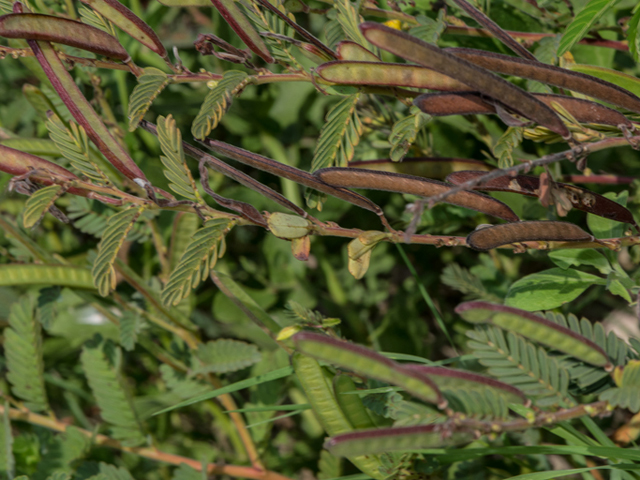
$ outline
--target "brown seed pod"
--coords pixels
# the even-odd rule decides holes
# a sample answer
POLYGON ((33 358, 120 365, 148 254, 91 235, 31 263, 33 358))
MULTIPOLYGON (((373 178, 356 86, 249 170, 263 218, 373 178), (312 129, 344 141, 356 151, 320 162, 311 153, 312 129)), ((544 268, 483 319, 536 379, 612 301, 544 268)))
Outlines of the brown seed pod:
MULTIPOLYGON (((408 175, 361 169, 335 167, 317 170, 314 175, 327 184, 337 187, 371 189, 410 194, 428 197, 441 193, 451 188, 448 184, 435 180, 408 175)), ((447 203, 475 210, 511 222, 516 222, 520 219, 508 206, 493 198, 485 195, 480 195, 476 192, 464 191, 447 197, 447 203)))
POLYGON ((530 94, 483 68, 479 68, 472 63, 437 47, 429 44, 403 32, 372 22, 360 23, 360 29, 367 40, 377 46, 397 55, 451 77, 488 96, 497 99, 515 112, 546 127, 566 139, 571 138, 571 133, 561 119, 553 110, 530 94))
MULTIPOLYGON (((637 228, 635 220, 631 212, 625 207, 599 194, 582 187, 561 183, 553 183, 551 187, 555 190, 554 197, 562 196, 568 200, 573 208, 595 215, 612 220, 633 225, 637 228)), ((511 192, 534 197, 538 197, 540 193, 540 179, 534 176, 518 175, 514 177, 506 176, 493 179, 473 189, 475 190, 511 192)), ((487 172, 475 171, 460 171, 448 175, 445 180, 455 185, 459 185, 469 180, 483 176, 487 172)))
POLYGON ((545 221, 527 221, 498 225, 479 229, 469 234, 467 238, 467 245, 476 250, 485 251, 509 244, 530 241, 556 241, 571 242, 592 241, 593 237, 576 225, 567 222, 545 221))
POLYGON ((80 22, 49 15, 22 13, 0 16, 0 36, 7 38, 12 38, 32 40, 42 40, 70 46, 118 60, 125 60, 129 58, 129 54, 120 44, 116 38, 103 31, 80 22))
POLYGON ((473 49, 459 48, 447 48, 447 52, 466 60, 478 66, 494 72, 530 79, 581 93, 635 112, 640 114, 640 98, 627 90, 611 83, 592 76, 537 62, 505 55, 473 49))
MULTIPOLYGON (((496 106, 491 100, 483 99, 480 94, 473 92, 462 92, 442 94, 437 93, 421 95, 414 100, 414 104, 424 112, 433 116, 463 115, 472 114, 491 114, 496 113, 496 106)), ((549 94, 532 94, 539 100, 552 107, 554 102, 566 109, 578 122, 606 125, 618 127, 623 126, 629 130, 633 130, 634 126, 625 116, 615 110, 597 103, 586 100, 561 95, 549 94)))

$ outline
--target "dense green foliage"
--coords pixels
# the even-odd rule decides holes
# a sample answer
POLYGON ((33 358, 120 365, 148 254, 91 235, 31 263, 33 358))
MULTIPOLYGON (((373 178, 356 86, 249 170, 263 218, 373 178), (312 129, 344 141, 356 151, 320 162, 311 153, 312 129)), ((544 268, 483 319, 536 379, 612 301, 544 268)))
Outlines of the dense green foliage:
MULTIPOLYGON (((539 479, 575 474, 587 479, 639 477, 640 333, 637 312, 640 292, 639 159, 635 127, 640 124, 639 7, 634 0, 487 0, 474 3, 483 13, 438 1, 244 0, 82 1, 37 0, 24 3, 23 11, 49 15, 58 53, 27 21, 16 35, 0 20, 0 54, 0 320, 3 324, 0 438, 0 477, 61 480, 199 479, 209 475, 265 480, 358 478, 539 479), (453 171, 515 168, 538 179, 510 178, 488 198, 463 191, 433 206, 423 197, 445 193, 452 185, 363 172, 364 198, 342 188, 341 170, 319 170, 352 165, 443 180, 453 171), (574 77, 548 70, 553 85, 504 73, 510 87, 487 69, 458 60, 451 46, 536 56, 536 73, 546 64, 592 76, 579 89, 574 77), (380 62, 416 61, 427 54, 444 60, 444 68, 406 70, 380 62), (58 25, 54 17, 79 20, 117 38, 128 54, 80 26, 58 25), (441 97, 413 97, 433 90, 460 92, 463 84, 482 96, 458 96, 445 107, 441 97), (482 115, 446 115, 425 108, 457 108, 470 97, 482 115), (564 101, 548 93, 600 100, 616 111, 564 101), (474 232, 477 226, 503 225, 512 215, 528 221, 571 222, 519 224, 474 232), (548 163, 526 164, 555 153, 548 163)), ((18 11, 9 0, 0 0, 0 13, 18 11)))

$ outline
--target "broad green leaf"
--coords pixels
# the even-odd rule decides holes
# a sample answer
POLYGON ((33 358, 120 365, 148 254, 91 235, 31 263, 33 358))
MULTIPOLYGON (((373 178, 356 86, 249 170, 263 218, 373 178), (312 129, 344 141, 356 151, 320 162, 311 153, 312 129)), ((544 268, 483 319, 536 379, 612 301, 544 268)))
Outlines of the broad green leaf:
MULTIPOLYGON (((598 216, 591 214, 587 214, 587 224, 592 233, 597 239, 610 238, 615 238, 623 236, 625 228, 624 224, 598 216)), ((623 206, 626 206, 628 197, 628 191, 624 190, 618 194, 614 192, 608 192, 604 194, 605 197, 618 203, 623 206)))
POLYGON ((137 446, 145 443, 145 437, 141 426, 126 391, 126 383, 120 372, 122 364, 122 351, 110 341, 105 341, 98 335, 83 347, 80 360, 90 387, 100 409, 100 417, 110 425, 112 436, 126 446, 137 446))
POLYGON ((162 91, 171 81, 164 72, 154 67, 147 67, 142 75, 138 77, 138 83, 133 90, 129 99, 128 115, 129 123, 129 131, 134 131, 150 107, 153 102, 162 91))
POLYGON ((133 226, 133 225, 142 212, 144 207, 137 208, 133 207, 122 211, 110 217, 109 218, 106 229, 98 246, 98 254, 93 265, 92 272, 94 283, 101 296, 107 296, 109 292, 116 288, 116 274, 113 265, 119 250, 133 226))
POLYGON ((588 33, 589 29, 598 21, 600 17, 616 4, 619 0, 590 0, 588 4, 576 15, 565 31, 559 45, 557 55, 560 56, 569 50, 588 33))
POLYGON ((293 368, 288 366, 269 372, 269 373, 237 382, 222 388, 198 395, 185 401, 155 413, 154 415, 156 415, 167 412, 213 398, 226 393, 231 393, 285 377, 290 376, 293 372, 293 368))
POLYGON ((228 111, 238 87, 244 82, 247 76, 244 72, 232 70, 225 73, 223 78, 215 85, 207 95, 192 125, 191 132, 194 137, 198 139, 203 139, 208 136, 211 131, 215 129, 223 115, 228 111))
POLYGON ((252 365, 260 361, 261 355, 257 347, 254 345, 239 341, 230 339, 213 340, 199 346, 195 354, 201 363, 194 362, 194 373, 215 373, 219 374, 237 371, 252 365))
POLYGON ((53 206, 55 201, 59 196, 62 190, 62 186, 54 184, 40 189, 33 193, 27 200, 23 214, 23 224, 26 229, 31 228, 40 222, 42 218, 49 210, 53 206))
POLYGON ((549 310, 558 307, 575 299, 591 285, 606 285, 606 279, 572 269, 553 268, 548 270, 526 276, 512 284, 507 294, 505 304, 514 307, 529 311, 549 310))
POLYGON ((158 137, 164 156, 160 157, 165 169, 163 170, 166 178, 170 181, 169 186, 173 191, 189 200, 202 202, 194 180, 186 163, 182 143, 182 136, 180 131, 177 126, 171 114, 167 117, 158 116, 157 123, 157 129, 158 137))
POLYGON ((601 274, 607 274, 612 270, 608 260, 599 251, 590 249, 561 249, 559 250, 551 251, 548 256, 557 266, 565 270, 573 266, 589 265, 594 267, 599 270, 601 274))
POLYGON ((165 306, 177 305, 180 301, 188 296, 192 289, 199 285, 216 263, 219 251, 218 247, 228 229, 232 228, 232 221, 225 219, 214 219, 206 222, 203 227, 194 234, 190 243, 182 256, 178 265, 171 274, 169 280, 162 292, 162 301, 165 306))
POLYGON ((46 411, 49 407, 44 384, 44 366, 42 354, 42 339, 40 323, 36 320, 33 303, 28 297, 24 297, 13 304, 9 317, 9 328, 4 330, 5 340, 4 344, 7 367, 8 371, 7 378, 11 384, 13 394, 25 401, 25 406, 31 410, 38 412, 46 411))
POLYGON ((84 128, 72 121, 69 122, 69 128, 66 127, 60 118, 56 115, 51 115, 46 123, 50 138, 64 157, 69 160, 70 164, 78 173, 87 177, 98 184, 106 184, 110 181, 91 157, 90 148, 88 138, 84 128))
MULTIPOLYGON (((623 88, 636 95, 636 96, 640 96, 640 79, 634 76, 626 74, 622 72, 603 67, 580 64, 568 64, 566 68, 575 72, 581 73, 593 76, 606 81, 623 88)), ((604 97, 603 100, 607 101, 604 97)))
POLYGON ((84 267, 68 265, 19 264, 8 264, 4 265, 0 265, 0 286, 39 285, 54 285, 85 289, 95 289, 92 278, 91 271, 84 267))

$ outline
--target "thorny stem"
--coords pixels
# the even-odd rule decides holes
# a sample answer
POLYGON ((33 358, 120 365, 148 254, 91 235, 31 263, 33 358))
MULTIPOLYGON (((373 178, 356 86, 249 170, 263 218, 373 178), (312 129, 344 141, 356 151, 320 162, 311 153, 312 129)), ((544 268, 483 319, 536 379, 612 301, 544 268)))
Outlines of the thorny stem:
MULTIPOLYGON (((186 464, 198 471, 202 471, 202 465, 200 461, 146 447, 126 447, 119 442, 105 435, 100 434, 94 435, 94 433, 84 429, 76 428, 79 432, 92 440, 94 445, 107 447, 134 454, 142 457, 177 466, 186 464)), ((278 473, 260 468, 234 465, 226 465, 210 463, 205 465, 206 473, 210 475, 225 475, 236 478, 244 478, 254 480, 292 480, 278 473)), ((28 411, 9 408, 8 413, 11 420, 23 421, 62 433, 66 431, 69 425, 51 418, 28 411)), ((0 404, 0 415, 4 415, 5 407, 0 404)))

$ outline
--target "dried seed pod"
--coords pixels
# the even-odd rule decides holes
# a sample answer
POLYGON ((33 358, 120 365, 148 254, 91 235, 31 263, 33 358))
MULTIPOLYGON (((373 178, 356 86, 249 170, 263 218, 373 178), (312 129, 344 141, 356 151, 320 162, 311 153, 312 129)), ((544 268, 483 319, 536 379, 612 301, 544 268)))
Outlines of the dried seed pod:
MULTIPOLYGON (((582 187, 561 183, 554 182, 552 186, 556 197, 561 196, 569 202, 573 208, 608 219, 637 226, 632 213, 625 207, 610 199, 582 187)), ((534 197, 540 196, 540 179, 536 177, 523 175, 518 175, 514 177, 506 176, 493 179, 473 189, 475 190, 511 192, 534 197)), ((483 176, 487 172, 473 171, 461 171, 450 174, 446 180, 455 185, 459 185, 467 181, 483 176)))
POLYGON ((431 380, 422 374, 405 368, 400 364, 366 347, 313 332, 299 332, 292 339, 298 350, 307 355, 353 371, 361 375, 387 382, 402 387, 409 393, 430 403, 436 404, 440 408, 446 407, 446 401, 437 387, 431 380))
POLYGON ((329 82, 338 84, 349 85, 394 86, 401 86, 446 91, 462 91, 469 90, 468 86, 449 77, 429 69, 414 65, 358 61, 335 61, 322 64, 316 70, 320 77, 329 82))
MULTIPOLYGON (((422 94, 414 100, 414 104, 424 112, 433 116, 461 115, 474 114, 490 114, 497 113, 496 108, 498 104, 474 92, 464 92, 455 94, 422 94)), ((564 108, 580 123, 591 123, 618 127, 622 126, 629 130, 633 130, 634 126, 625 116, 615 110, 597 103, 586 100, 561 95, 549 94, 532 94, 538 99, 553 108, 553 103, 557 103, 564 108)))
POLYGON ((404 367, 423 373, 433 380, 438 387, 445 390, 450 389, 461 389, 482 387, 492 389, 505 398, 508 403, 515 403, 529 406, 531 402, 524 393, 515 387, 486 376, 470 372, 443 367, 429 366, 422 364, 404 364, 404 367))
POLYGON ((544 126, 566 139, 571 138, 571 134, 558 115, 550 108, 528 93, 494 74, 465 60, 407 34, 373 22, 366 22, 360 25, 360 29, 365 37, 375 45, 397 55, 451 77, 484 94, 496 99, 519 114, 544 126))
POLYGON ((472 323, 491 323, 501 328, 518 334, 554 349, 568 354, 585 362, 603 368, 610 371, 613 367, 603 349, 587 338, 569 329, 530 312, 511 307, 480 301, 472 301, 458 305, 455 310, 461 317, 472 323))
MULTIPOLYGON (((435 180, 407 175, 370 170, 334 167, 317 170, 314 175, 327 184, 339 187, 372 189, 430 197, 451 189, 451 185, 435 180)), ((516 222, 520 219, 507 205, 491 197, 484 195, 479 195, 475 192, 463 191, 448 197, 445 202, 467 208, 500 218, 510 222, 516 222)))
POLYGON ((7 38, 14 38, 32 40, 42 40, 67 45, 118 60, 125 60, 129 58, 129 54, 120 44, 116 38, 103 31, 80 22, 48 15, 21 13, 0 16, 0 36, 7 38))
POLYGON ((167 52, 156 33, 141 19, 130 10, 117 0, 81 0, 81 1, 106 18, 133 38, 147 47, 159 55, 164 59, 168 60, 167 52))
POLYGON ((340 60, 372 62, 379 62, 381 61, 379 57, 359 44, 349 40, 343 40, 336 45, 336 52, 340 60))
POLYGON ((567 222, 547 221, 526 221, 486 227, 476 230, 468 235, 467 244, 476 250, 483 251, 514 243, 532 241, 552 241, 573 242, 592 241, 593 237, 576 225, 567 222))
POLYGON ((478 50, 462 48, 447 48, 447 52, 485 69, 495 72, 534 80, 581 93, 635 112, 640 114, 640 98, 628 91, 611 83, 592 76, 545 64, 505 55, 478 50))

